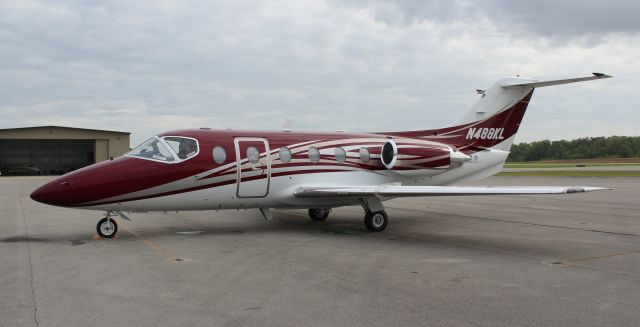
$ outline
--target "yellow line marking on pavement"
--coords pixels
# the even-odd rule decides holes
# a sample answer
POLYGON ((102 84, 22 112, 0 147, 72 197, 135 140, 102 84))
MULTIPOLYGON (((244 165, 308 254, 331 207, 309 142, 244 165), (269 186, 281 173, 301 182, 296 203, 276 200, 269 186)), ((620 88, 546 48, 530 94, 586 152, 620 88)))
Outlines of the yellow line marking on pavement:
POLYGON ((142 241, 153 249, 157 252, 161 254, 170 260, 174 262, 184 262, 192 260, 190 259, 178 256, 170 250, 154 241, 144 237, 134 230, 126 226, 124 223, 120 222, 120 226, 126 231, 137 238, 142 241))

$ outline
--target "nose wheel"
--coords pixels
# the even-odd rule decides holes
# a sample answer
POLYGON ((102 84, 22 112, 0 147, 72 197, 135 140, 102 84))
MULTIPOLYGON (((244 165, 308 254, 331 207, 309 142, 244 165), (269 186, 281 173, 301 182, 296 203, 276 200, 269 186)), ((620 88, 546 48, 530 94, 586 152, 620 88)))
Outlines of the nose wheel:
POLYGON ((104 218, 99 221, 96 228, 98 235, 103 238, 113 238, 116 234, 118 230, 117 222, 113 219, 112 219, 110 215, 106 215, 108 216, 104 218))

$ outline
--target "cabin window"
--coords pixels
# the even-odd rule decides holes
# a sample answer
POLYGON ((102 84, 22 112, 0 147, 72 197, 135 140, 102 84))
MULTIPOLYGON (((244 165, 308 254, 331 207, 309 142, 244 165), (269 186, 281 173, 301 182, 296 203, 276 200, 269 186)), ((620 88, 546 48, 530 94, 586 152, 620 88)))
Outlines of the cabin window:
POLYGON ((318 163, 320 159, 320 153, 318 149, 314 147, 310 147, 308 150, 308 156, 310 161, 314 163, 318 163))
POLYGON ((335 157, 337 162, 342 163, 346 161, 346 151, 341 147, 336 147, 335 150, 335 157))
POLYGON ((194 156, 199 152, 197 140, 191 138, 171 136, 163 137, 163 139, 171 148, 175 154, 177 154, 178 158, 182 160, 190 158, 194 156))
POLYGON ((359 153, 361 161, 365 163, 369 162, 370 158, 370 154, 368 150, 367 149, 363 147, 364 148, 360 148, 359 153))
POLYGON ((128 153, 128 156, 135 157, 157 161, 166 162, 172 162, 176 161, 176 159, 170 150, 157 138, 153 137, 143 143, 128 153))
POLYGON ((216 146, 213 150, 213 158, 215 162, 219 164, 223 164, 226 160, 226 152, 224 148, 220 146, 216 146))
POLYGON ((246 153, 248 161, 254 164, 258 163, 260 157, 260 153, 258 149, 255 147, 252 146, 248 148, 246 153))
POLYGON ((279 151, 279 153, 280 161, 286 164, 287 162, 288 164, 291 160, 291 152, 289 148, 287 147, 281 147, 279 151))

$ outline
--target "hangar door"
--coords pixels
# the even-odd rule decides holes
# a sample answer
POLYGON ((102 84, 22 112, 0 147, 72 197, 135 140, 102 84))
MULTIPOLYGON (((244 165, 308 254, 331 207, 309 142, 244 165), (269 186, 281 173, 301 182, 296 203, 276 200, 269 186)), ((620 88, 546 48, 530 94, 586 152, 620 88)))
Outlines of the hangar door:
POLYGON ((95 140, 64 140, 26 139, 0 139, 0 165, 3 175, 38 174, 62 174, 95 163, 95 140))

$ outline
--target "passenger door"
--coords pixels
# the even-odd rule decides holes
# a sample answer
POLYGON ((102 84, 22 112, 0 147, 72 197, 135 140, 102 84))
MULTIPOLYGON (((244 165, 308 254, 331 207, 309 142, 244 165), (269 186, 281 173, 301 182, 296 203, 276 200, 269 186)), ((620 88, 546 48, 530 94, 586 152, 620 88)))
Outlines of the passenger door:
POLYGON ((267 196, 269 191, 271 166, 269 153, 270 151, 268 141, 263 138, 241 137, 236 137, 234 141, 237 161, 237 198, 254 198, 267 196))

